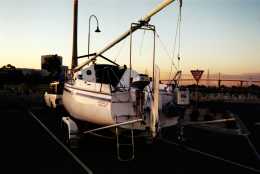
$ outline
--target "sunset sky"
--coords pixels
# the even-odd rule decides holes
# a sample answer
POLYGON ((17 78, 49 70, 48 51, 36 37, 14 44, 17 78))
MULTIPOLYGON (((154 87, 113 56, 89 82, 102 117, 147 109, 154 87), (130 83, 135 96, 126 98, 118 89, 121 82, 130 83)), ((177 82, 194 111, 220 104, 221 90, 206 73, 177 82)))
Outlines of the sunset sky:
MULTIPOLYGON (((208 69, 213 73, 219 72, 229 74, 254 73, 260 73, 260 0, 183 0, 181 38, 181 55, 180 68, 187 73, 192 69, 208 69)), ((63 64, 71 66, 72 42, 72 0, 0 0, 0 67, 9 63, 17 67, 36 68, 40 68, 40 59, 41 55, 50 54, 57 54, 63 56, 63 64)), ((94 33, 96 22, 93 17, 91 21, 91 52, 97 51, 103 48, 107 44, 129 28, 131 22, 136 22, 162 1, 158 0, 79 0, 79 38, 78 43, 79 51, 79 55, 87 54, 88 26, 88 22, 90 14, 95 14, 99 20, 101 33, 94 33)), ((176 29, 178 10, 178 5, 175 1, 158 14, 153 17, 150 23, 155 25, 160 38, 156 40, 156 60, 161 69, 161 72, 166 74, 171 68, 171 61, 174 37, 176 29), (166 53, 165 48, 170 53, 166 53)), ((151 62, 152 38, 152 33, 140 31, 134 35, 134 52, 133 54, 134 66, 143 71, 149 70, 151 62)), ((119 63, 128 65, 129 59, 129 38, 121 43, 110 51, 104 54, 119 63)), ((176 56, 173 60, 177 66, 176 56)))

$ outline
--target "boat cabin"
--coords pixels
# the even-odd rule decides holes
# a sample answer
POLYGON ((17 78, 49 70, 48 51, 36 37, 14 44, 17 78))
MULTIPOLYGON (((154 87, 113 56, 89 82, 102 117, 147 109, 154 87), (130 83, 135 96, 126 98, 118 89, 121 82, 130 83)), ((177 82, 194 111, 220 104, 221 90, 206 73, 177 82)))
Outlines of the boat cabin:
POLYGON ((77 77, 78 79, 83 80, 89 82, 104 84, 110 84, 115 88, 116 88, 121 79, 125 72, 127 68, 126 65, 122 66, 118 66, 107 64, 93 64, 79 72, 78 71, 77 77))

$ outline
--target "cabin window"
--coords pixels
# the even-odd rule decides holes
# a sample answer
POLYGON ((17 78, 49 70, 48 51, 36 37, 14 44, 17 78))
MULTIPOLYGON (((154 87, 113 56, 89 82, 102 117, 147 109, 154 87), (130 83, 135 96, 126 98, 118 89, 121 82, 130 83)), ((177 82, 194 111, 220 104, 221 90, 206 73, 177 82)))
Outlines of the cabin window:
POLYGON ((110 84, 114 87, 116 87, 120 80, 126 69, 126 67, 122 67, 110 65, 104 64, 96 64, 95 67, 96 82, 99 83, 110 84))
POLYGON ((78 79, 81 79, 82 81, 83 78, 81 74, 79 76, 78 74, 78 79))
POLYGON ((91 70, 87 70, 86 73, 87 75, 91 75, 92 74, 91 70))

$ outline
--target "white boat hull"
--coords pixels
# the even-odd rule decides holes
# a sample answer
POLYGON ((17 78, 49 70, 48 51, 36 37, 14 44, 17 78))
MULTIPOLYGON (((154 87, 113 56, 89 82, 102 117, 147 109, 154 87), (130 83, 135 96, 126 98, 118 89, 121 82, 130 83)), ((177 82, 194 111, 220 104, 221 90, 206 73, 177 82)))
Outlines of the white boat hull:
POLYGON ((63 95, 63 100, 64 106, 70 114, 71 115, 77 119, 97 124, 103 125, 107 125, 114 124, 115 122, 112 115, 111 108, 111 95, 92 92, 78 89, 74 89, 67 86, 66 85, 63 95))

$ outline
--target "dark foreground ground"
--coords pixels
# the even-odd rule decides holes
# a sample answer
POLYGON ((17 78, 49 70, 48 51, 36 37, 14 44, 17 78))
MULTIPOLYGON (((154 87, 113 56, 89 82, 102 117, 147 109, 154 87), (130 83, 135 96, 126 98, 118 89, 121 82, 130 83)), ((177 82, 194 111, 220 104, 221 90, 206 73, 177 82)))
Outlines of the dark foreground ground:
MULTIPOLYGON (((186 127, 184 131, 188 134, 182 147, 176 143, 176 127, 162 129, 162 133, 154 143, 150 144, 136 143, 136 155, 134 161, 124 162, 118 161, 116 155, 116 142, 91 136, 86 137, 77 151, 73 150, 76 155, 93 173, 174 173, 178 174, 185 173, 222 173, 226 172, 239 173, 257 173, 260 169, 260 163, 255 153, 250 146, 247 139, 241 136, 224 135, 220 133, 212 133, 199 129, 186 127)), ((66 114, 61 110, 52 111, 44 106, 40 97, 32 97, 0 96, 0 103, 1 129, 1 171, 7 171, 3 173, 86 173, 78 163, 62 148, 50 136, 28 113, 28 109, 32 111, 53 133, 59 137, 59 125, 60 115, 66 114)), ((251 133, 250 138, 258 151, 260 151, 259 140, 256 136, 260 134, 260 128, 255 123, 260 121, 260 109, 259 105, 250 104, 246 105, 240 104, 235 105, 219 103, 214 103, 211 105, 228 109, 237 113, 245 123, 251 133)), ((201 107, 209 106, 210 104, 203 103, 201 107)))

